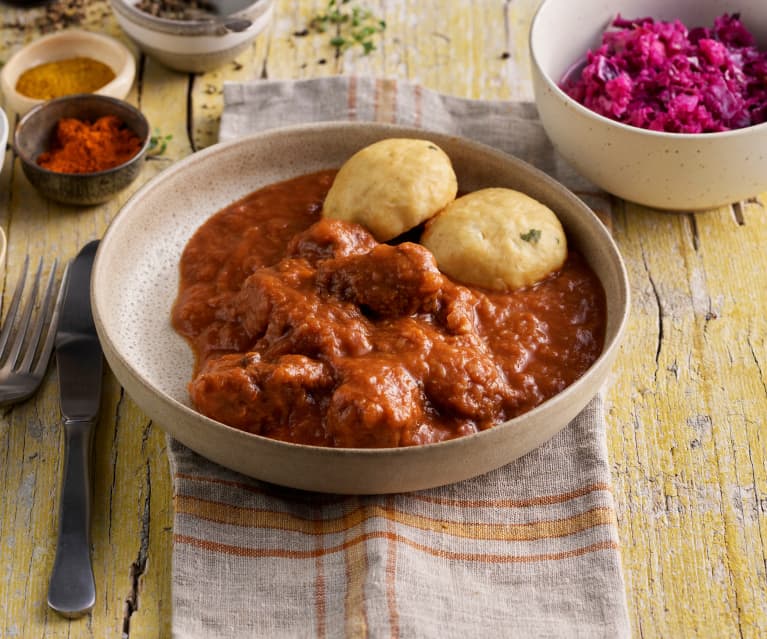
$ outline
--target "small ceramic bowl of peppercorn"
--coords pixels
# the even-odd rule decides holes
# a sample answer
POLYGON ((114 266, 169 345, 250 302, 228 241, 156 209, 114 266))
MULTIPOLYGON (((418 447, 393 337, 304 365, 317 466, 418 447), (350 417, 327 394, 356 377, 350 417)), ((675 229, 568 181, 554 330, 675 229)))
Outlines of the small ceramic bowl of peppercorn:
POLYGON ((120 26, 144 53, 172 69, 184 72, 206 72, 219 67, 231 61, 253 44, 256 38, 270 24, 274 10, 273 0, 110 0, 110 5, 120 26))
POLYGON ((144 115, 129 103, 112 97, 93 94, 78 94, 49 101, 34 108, 21 119, 14 132, 13 146, 28 180, 46 197, 66 204, 91 205, 105 202, 131 184, 140 173, 150 142, 150 126, 144 115))
POLYGON ((126 46, 111 37, 78 29, 71 29, 44 36, 35 40, 14 54, 0 71, 0 83, 7 107, 21 115, 45 101, 67 95, 82 93, 95 93, 123 99, 131 89, 135 76, 135 59, 126 46))

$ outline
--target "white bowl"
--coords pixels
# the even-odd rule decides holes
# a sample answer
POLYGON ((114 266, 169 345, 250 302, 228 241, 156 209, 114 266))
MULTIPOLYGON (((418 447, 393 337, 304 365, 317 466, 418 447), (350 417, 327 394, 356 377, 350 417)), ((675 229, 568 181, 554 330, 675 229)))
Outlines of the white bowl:
POLYGON ((602 33, 619 12, 625 19, 647 16, 663 20, 679 19, 689 27, 712 25, 715 18, 724 13, 740 12, 744 24, 754 35, 762 50, 767 49, 767 4, 762 0, 727 2, 719 0, 583 0, 544 0, 533 21, 529 35, 535 98, 544 128, 558 152, 583 175, 601 188, 627 200, 658 208, 677 210, 698 210, 729 204, 758 194, 767 189, 767 123, 722 133, 688 134, 655 132, 625 125, 594 113, 566 95, 558 86, 567 70, 589 50, 599 46, 602 33))
POLYGON ((9 59, 0 72, 0 85, 8 107, 22 115, 45 100, 30 98, 17 92, 15 87, 21 74, 28 69, 49 62, 76 57, 89 57, 108 65, 115 74, 115 78, 93 93, 122 99, 126 97, 132 86, 135 75, 135 61, 129 50, 122 44, 111 37, 96 33, 76 29, 62 31, 41 37, 20 50, 9 59))
POLYGON ((454 482, 492 470, 534 449, 562 429, 590 400, 602 384, 616 354, 629 310, 629 290, 624 264, 610 235, 591 210, 563 186, 520 160, 474 142, 421 130, 370 123, 329 123, 275 130, 211 147, 180 161, 143 186, 116 215, 99 246, 91 288, 94 319, 107 361, 130 396, 161 427, 195 451, 223 465, 265 481, 308 490, 359 494, 409 491, 454 482), (170 326, 171 308, 177 294, 180 255, 191 235, 215 212, 261 186, 318 170, 339 166, 358 149, 390 136, 428 138, 443 148, 451 156, 463 192, 489 186, 506 186, 521 190, 549 205, 559 215, 571 243, 578 247, 602 282, 607 298, 607 322, 604 351, 584 376, 556 396, 513 420, 473 435, 425 446, 378 449, 338 449, 285 443, 238 430, 205 417, 191 407, 187 390, 194 359, 187 343, 170 326))
POLYGON ((7 117, 3 109, 0 108, 0 172, 2 169, 6 152, 6 148, 9 132, 9 125, 7 117))
POLYGON ((216 68, 232 60, 249 46, 271 21, 273 13, 273 0, 219 0, 218 4, 227 9, 226 14, 218 17, 214 20, 176 20, 157 17, 136 8, 137 0, 110 0, 111 6, 119 24, 129 37, 147 54, 171 69, 186 72, 205 72, 216 68))
POLYGON ((2 227, 0 227, 0 275, 1 277, 5 270, 6 257, 7 249, 7 237, 2 227))

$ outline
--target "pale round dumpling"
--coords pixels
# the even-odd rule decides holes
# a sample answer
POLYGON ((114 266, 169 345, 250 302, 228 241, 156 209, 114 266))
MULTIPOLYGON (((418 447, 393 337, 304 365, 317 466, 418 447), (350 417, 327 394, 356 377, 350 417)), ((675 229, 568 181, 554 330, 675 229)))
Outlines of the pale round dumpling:
POLYGON ((457 191, 457 179, 450 160, 444 151, 428 140, 403 138, 392 138, 379 141, 360 150, 345 162, 339 171, 324 202, 322 213, 324 217, 359 223, 368 229, 379 242, 385 242, 417 226, 437 213, 455 198, 457 191))
POLYGON ((553 211, 538 201, 518 191, 504 188, 487 188, 470 193, 455 200, 427 225, 421 241, 434 255, 440 270, 455 280, 493 290, 513 290, 534 284, 562 266, 567 256, 567 242, 561 223, 553 211))

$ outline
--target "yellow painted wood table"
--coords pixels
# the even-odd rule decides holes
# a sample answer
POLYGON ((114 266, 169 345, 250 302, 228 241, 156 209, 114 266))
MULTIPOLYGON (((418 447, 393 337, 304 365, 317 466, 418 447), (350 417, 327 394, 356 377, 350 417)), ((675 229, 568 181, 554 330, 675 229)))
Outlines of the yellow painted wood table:
MULTIPOLYGON (((630 618, 636 637, 767 637, 766 539, 767 535, 767 324, 763 313, 767 287, 767 220, 764 195, 713 211, 668 214, 613 200, 605 217, 628 264, 634 302, 628 334, 614 370, 608 398, 608 438, 630 618)), ((0 637, 169 637, 172 501, 164 435, 133 403, 110 373, 106 373, 101 419, 95 443, 95 487, 93 543, 98 599, 92 615, 70 622, 49 611, 45 602, 55 540, 62 444, 55 371, 51 368, 37 397, 0 414, 0 521, 0 637)), ((142 109, 162 138, 171 137, 164 153, 147 161, 135 188, 177 160, 216 141, 223 81, 314 77, 335 74, 365 74, 412 79, 436 90, 464 97, 532 100, 526 31, 539 0, 371 0, 367 5, 388 24, 376 50, 366 56, 353 50, 337 56, 326 34, 301 35, 313 16, 327 8, 326 0, 277 0, 275 21, 265 35, 234 63, 200 76, 169 71, 148 58, 138 57, 138 78, 128 99, 142 109)), ((84 208, 59 206, 41 198, 23 176, 9 149, 0 178, 0 221, 9 237, 3 301, 18 274, 25 254, 70 259, 87 240, 100 237, 130 192, 104 205, 84 208)), ((43 33, 73 26, 105 32, 127 42, 104 0, 63 0, 29 10, 0 4, 0 62, 43 33)))

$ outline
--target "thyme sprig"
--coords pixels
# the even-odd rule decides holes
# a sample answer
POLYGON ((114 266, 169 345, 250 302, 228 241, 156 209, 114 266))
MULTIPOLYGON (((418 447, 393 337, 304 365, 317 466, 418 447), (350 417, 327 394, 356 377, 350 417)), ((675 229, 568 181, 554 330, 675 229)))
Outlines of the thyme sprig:
POLYGON ((327 6, 324 12, 317 15, 312 19, 309 25, 310 29, 318 33, 325 33, 333 29, 334 34, 328 42, 341 53, 355 46, 361 47, 363 54, 367 55, 376 50, 375 37, 386 29, 386 22, 374 15, 371 10, 352 4, 352 0, 328 0, 327 6))
POLYGON ((154 129, 154 134, 150 137, 150 141, 147 152, 147 156, 158 156, 163 154, 167 148, 167 144, 173 139, 173 134, 163 135, 158 129, 154 129))

